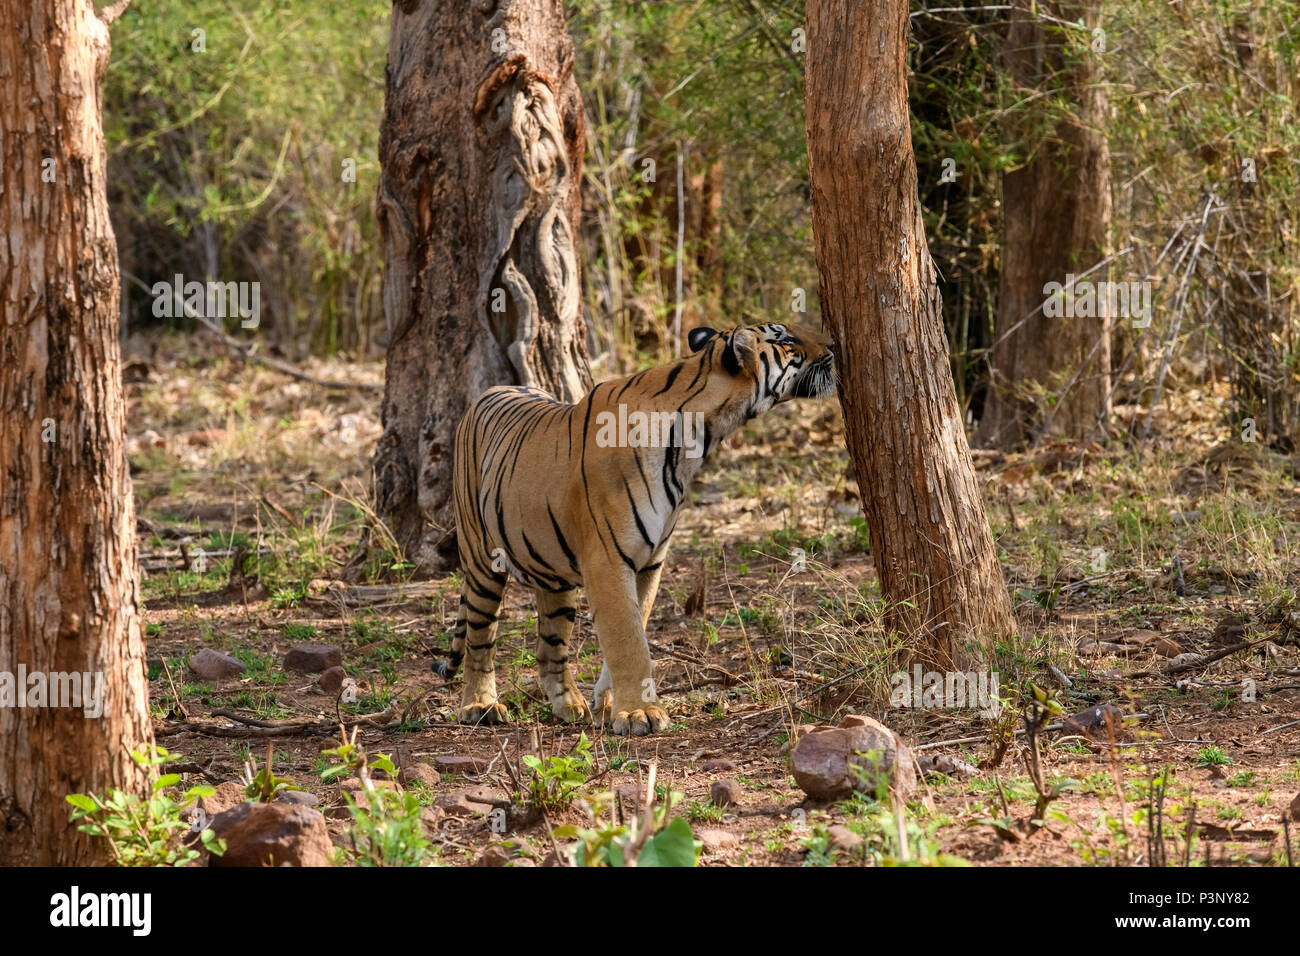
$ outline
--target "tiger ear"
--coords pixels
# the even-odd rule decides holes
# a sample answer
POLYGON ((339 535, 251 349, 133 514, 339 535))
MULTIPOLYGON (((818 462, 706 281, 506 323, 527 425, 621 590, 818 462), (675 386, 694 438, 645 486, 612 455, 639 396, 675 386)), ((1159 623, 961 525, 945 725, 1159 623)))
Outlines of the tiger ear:
POLYGON ((758 345, 756 332, 748 328, 740 328, 731 335, 723 358, 723 366, 733 375, 738 375, 742 369, 747 369, 757 374, 758 358, 758 345))
POLYGON ((698 327, 689 331, 688 338, 688 343, 692 352, 698 352, 714 337, 718 334, 714 329, 707 327, 698 327))

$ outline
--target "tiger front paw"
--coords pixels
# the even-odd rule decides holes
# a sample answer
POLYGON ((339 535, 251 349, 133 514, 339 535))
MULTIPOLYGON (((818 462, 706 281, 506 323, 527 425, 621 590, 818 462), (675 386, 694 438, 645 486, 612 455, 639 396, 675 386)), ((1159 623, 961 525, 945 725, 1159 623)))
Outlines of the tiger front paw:
POLYGON ((471 724, 505 724, 509 722, 508 712, 505 706, 495 701, 475 702, 461 706, 457 711, 458 720, 462 723, 471 724))
POLYGON ((670 725, 670 720, 666 712, 659 706, 651 704, 641 709, 629 711, 619 711, 614 714, 611 729, 612 734, 623 736, 629 735, 640 736, 664 731, 670 725))

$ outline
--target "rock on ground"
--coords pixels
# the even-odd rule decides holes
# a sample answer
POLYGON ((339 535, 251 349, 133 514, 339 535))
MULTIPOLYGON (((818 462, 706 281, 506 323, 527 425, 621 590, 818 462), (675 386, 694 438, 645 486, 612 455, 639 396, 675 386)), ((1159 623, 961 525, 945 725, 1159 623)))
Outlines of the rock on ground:
POLYGON ((403 785, 409 786, 416 783, 421 783, 433 788, 441 783, 441 775, 435 768, 425 761, 415 761, 402 767, 400 771, 399 777, 403 785))
POLYGON ((739 837, 735 834, 725 830, 717 829, 704 829, 695 834, 696 838, 703 844, 703 849, 707 852, 713 852, 738 847, 740 843, 739 837))
POLYGON ((972 777, 978 776, 978 768, 971 764, 954 756, 944 754, 938 755, 920 754, 916 759, 917 768, 922 775, 939 774, 972 777))
POLYGON ((320 797, 312 792, 297 790, 282 790, 275 797, 275 801, 281 803, 312 807, 317 806, 320 801, 320 797))
POLYGON ((320 691, 331 696, 337 696, 341 690, 347 675, 345 670, 340 666, 331 666, 322 671, 317 680, 317 685, 320 691))
POLYGON ((834 825, 828 828, 828 835, 831 845, 849 852, 859 851, 863 843, 863 838, 843 825, 834 825))
POLYGON ((225 840, 228 848, 223 856, 210 856, 209 865, 217 867, 302 866, 330 866, 333 848, 324 816, 315 809, 292 804, 243 803, 211 819, 210 825, 216 836, 225 840))
POLYGON ((504 848, 500 846, 491 846, 482 851, 475 859, 474 865, 482 867, 504 867, 511 861, 510 853, 504 848))
POLYGON ((885 785, 900 798, 905 799, 916 789, 916 775, 912 755, 889 728, 869 717, 849 714, 837 728, 818 728, 802 736, 791 751, 791 769, 797 783, 809 796, 819 800, 835 800, 845 798, 854 791, 871 792, 878 783, 885 785))
POLYGON ((1162 636, 1155 641, 1154 646, 1156 653, 1165 658, 1175 658, 1184 653, 1184 650, 1178 642, 1170 638, 1162 636))
POLYGON ((435 757, 434 765, 440 773, 461 774, 472 774, 476 775, 484 773, 488 770, 491 760, 468 755, 448 754, 435 757))
POLYGON ((203 680, 218 680, 233 677, 245 672, 245 665, 236 658, 209 648, 203 648, 191 657, 188 663, 188 669, 197 677, 203 680))
POLYGON ((727 773, 734 772, 736 768, 732 761, 725 759, 710 759, 705 761, 699 766, 702 771, 710 773, 727 773))
POLYGON ((1062 723, 1062 732, 1066 734, 1085 735, 1097 738, 1105 738, 1111 734, 1121 738, 1123 734, 1123 712, 1114 704, 1104 703, 1086 709, 1065 718, 1062 723))
POLYGON ((716 806, 721 808, 731 806, 739 803, 743 795, 743 790, 739 782, 733 779, 721 779, 713 782, 710 793, 712 803, 716 806))
POLYGON ((341 667, 343 659, 341 648, 333 645, 305 644, 291 649, 283 660, 286 669, 307 673, 319 673, 334 667, 341 667))
POLYGON ((199 805, 209 818, 214 817, 244 802, 248 799, 245 794, 245 785, 237 781, 229 780, 216 785, 216 792, 210 796, 200 798, 199 805))
POLYGON ((435 798, 434 805, 444 810, 447 815, 465 817, 487 815, 502 802, 498 796, 486 788, 475 787, 453 793, 442 794, 435 798))

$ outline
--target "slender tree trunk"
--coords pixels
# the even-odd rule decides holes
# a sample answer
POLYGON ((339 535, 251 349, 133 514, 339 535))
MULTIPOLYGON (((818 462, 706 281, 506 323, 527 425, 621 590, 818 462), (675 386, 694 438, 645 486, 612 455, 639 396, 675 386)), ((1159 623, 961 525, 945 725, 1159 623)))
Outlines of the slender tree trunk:
MULTIPOLYGON (((1008 448, 1048 432, 1078 441, 1094 437, 1105 424, 1110 383, 1109 318, 1103 309, 1071 309, 1103 314, 1049 317, 1044 314, 1045 284, 1081 276, 1105 258, 1111 220, 1110 164, 1106 131, 1110 119, 1091 34, 1072 28, 1043 23, 1024 0, 1016 0, 1007 33, 1004 61, 1019 91, 1029 94, 1059 83, 1074 112, 1057 123, 1052 138, 1035 146, 1032 142, 1043 111, 1030 107, 1023 113, 1021 138, 1033 154, 1025 165, 1003 174, 1003 254, 988 397, 974 437, 977 444, 1008 448), (1068 61, 1062 30, 1071 31, 1075 57, 1068 61), (1045 392, 1059 397, 1057 401, 1042 401, 1045 392)), ((1097 24, 1101 0, 1048 0, 1037 8, 1060 19, 1097 24)), ((1086 278, 1094 285, 1109 278, 1103 267, 1086 278)))
POLYGON ((698 237, 695 253, 695 268, 699 276, 696 292, 700 300, 700 309, 705 319, 722 313, 722 284, 724 276, 724 258, 722 224, 722 206, 725 181, 721 150, 715 146, 710 153, 711 158, 704 172, 699 174, 692 186, 692 194, 699 197, 699 213, 695 220, 694 234, 698 237))
POLYGON ((70 825, 66 793, 118 789, 144 791, 144 779, 127 752, 152 739, 138 604, 134 507, 123 440, 125 419, 118 338, 119 275, 117 253, 106 201, 100 90, 109 54, 108 25, 126 3, 97 18, 90 0, 14 0, 0 24, 0 330, 0 680, 24 670, 30 679, 15 690, 32 703, 32 674, 78 673, 103 676, 102 713, 95 718, 82 707, 0 705, 0 864, 88 864, 102 860, 103 848, 70 825))
POLYGON ((574 51, 559 0, 398 0, 393 9, 379 152, 382 172, 376 209, 385 245, 384 305, 389 337, 382 434, 374 460, 377 512, 390 526, 407 560, 427 574, 446 569, 456 561, 451 471, 454 431, 468 403, 494 384, 535 385, 571 402, 589 389, 577 243, 585 133, 582 103, 573 74, 574 51))
POLYGON ((985 645, 1016 627, 972 463, 952 380, 935 271, 924 234, 910 134, 905 65, 909 11, 905 0, 808 0, 806 112, 813 213, 822 306, 834 338, 849 444, 871 537, 871 546, 893 626, 915 639, 915 658, 942 667, 966 658, 967 644, 985 645))
MULTIPOLYGON (((1290 219, 1285 191, 1295 195, 1295 185, 1276 196, 1268 175, 1242 175, 1241 158, 1234 154, 1228 164, 1231 171, 1222 181, 1229 198, 1216 233, 1215 246, 1221 269, 1226 265, 1227 306, 1220 309, 1221 335, 1235 409, 1229 432, 1244 440, 1248 437, 1285 454, 1300 450, 1300 313, 1293 296, 1278 291, 1287 283, 1287 260, 1298 263, 1296 233, 1279 227, 1279 219, 1290 219), (1279 248, 1279 239, 1286 234, 1291 239, 1279 248)), ((1258 66, 1256 37, 1248 15, 1237 15, 1232 30, 1235 51, 1243 73, 1259 85, 1250 89, 1250 99, 1236 104, 1237 115, 1260 107, 1260 96, 1294 99, 1300 80, 1282 69, 1272 76, 1258 66)))
MULTIPOLYGON (((678 152, 661 123, 647 129, 641 138, 665 144, 663 156, 637 157, 633 178, 643 175, 641 160, 648 158, 655 160, 655 179, 635 210, 638 220, 649 227, 623 233, 622 250, 631 267, 628 274, 637 284, 629 289, 638 304, 630 319, 637 347, 654 350, 667 343, 670 354, 675 321, 677 257, 676 250, 679 209, 676 170, 678 152), (650 314, 653 307, 660 315, 650 314)), ((714 143, 693 141, 684 154, 684 256, 680 264, 684 291, 682 325, 683 335, 694 326, 713 323, 721 312, 721 286, 723 278, 722 205, 724 182, 721 148, 714 143)))

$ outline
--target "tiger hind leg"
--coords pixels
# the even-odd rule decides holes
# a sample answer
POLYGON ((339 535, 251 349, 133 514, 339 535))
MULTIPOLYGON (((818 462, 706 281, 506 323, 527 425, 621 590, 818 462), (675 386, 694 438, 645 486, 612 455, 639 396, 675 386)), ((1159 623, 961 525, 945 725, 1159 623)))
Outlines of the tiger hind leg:
POLYGON ((450 672, 464 659, 464 683, 461 706, 456 713, 461 723, 488 724, 509 722, 507 710, 497 699, 494 659, 500 608, 506 581, 505 575, 488 572, 480 573, 478 568, 468 565, 464 570, 464 585, 462 593, 461 615, 453 641, 450 672))
POLYGON ((555 716, 565 722, 590 722, 591 711, 578 689, 569 666, 569 644, 576 616, 577 589, 555 592, 535 589, 539 632, 536 647, 536 654, 541 682, 555 716))

